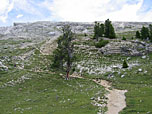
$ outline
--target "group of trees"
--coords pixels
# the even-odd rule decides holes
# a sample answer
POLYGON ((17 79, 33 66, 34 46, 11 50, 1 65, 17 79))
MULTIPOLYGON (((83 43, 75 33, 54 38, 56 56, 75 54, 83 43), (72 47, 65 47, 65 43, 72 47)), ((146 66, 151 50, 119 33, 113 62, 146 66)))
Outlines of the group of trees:
POLYGON ((98 40, 98 37, 102 37, 104 34, 104 24, 101 23, 101 24, 97 22, 95 22, 94 31, 94 38, 98 40))
POLYGON ((73 45, 72 41, 74 38, 74 34, 71 29, 70 26, 67 25, 63 27, 62 30, 63 34, 62 32, 63 35, 59 37, 59 39, 57 41, 58 46, 56 50, 54 51, 53 58, 53 62, 52 66, 53 68, 57 68, 62 70, 66 70, 66 76, 67 80, 69 77, 69 73, 71 69, 71 67, 73 60, 74 56, 73 55, 73 51, 74 43, 73 45))
POLYGON ((114 28, 110 20, 108 19, 107 19, 104 24, 97 22, 95 22, 94 31, 94 38, 98 40, 98 38, 104 36, 108 38, 112 38, 111 39, 116 37, 114 28))
POLYGON ((136 34, 136 38, 138 38, 144 40, 148 40, 152 41, 152 25, 150 23, 149 27, 145 27, 143 26, 141 30, 142 31, 137 31, 136 34))

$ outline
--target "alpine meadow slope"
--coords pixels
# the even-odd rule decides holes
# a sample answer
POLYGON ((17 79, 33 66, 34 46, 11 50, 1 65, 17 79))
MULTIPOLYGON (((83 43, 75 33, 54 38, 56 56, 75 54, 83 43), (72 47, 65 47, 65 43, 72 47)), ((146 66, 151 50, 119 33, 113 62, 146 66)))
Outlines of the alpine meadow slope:
POLYGON ((14 23, 14 25, 9 27, 0 27, 0 101, 0 113, 3 114, 47 114, 105 114, 110 110, 109 105, 110 94, 115 91, 117 93, 122 95, 123 105, 117 113, 122 114, 152 114, 152 89, 151 91, 152 85, 152 43, 148 40, 144 40, 136 38, 136 32, 141 30, 143 26, 147 27, 152 23, 144 22, 112 22, 117 37, 113 40, 103 36, 97 40, 103 40, 109 41, 104 46, 99 48, 95 46, 98 41, 93 38, 94 30, 94 23, 68 22, 60 22, 38 21, 40 22, 26 23, 14 23), (75 60, 73 62, 69 80, 65 80, 66 72, 51 68, 52 60, 52 55, 57 46, 57 41, 62 32, 61 28, 65 25, 69 25, 75 34, 74 45, 74 50, 75 60), (111 86, 106 87, 99 82, 105 81, 111 86), (128 66, 127 68, 123 68, 123 64, 124 60, 128 66), (116 90, 122 91, 123 94, 120 93, 116 90), (125 40, 122 38, 125 37, 125 40))

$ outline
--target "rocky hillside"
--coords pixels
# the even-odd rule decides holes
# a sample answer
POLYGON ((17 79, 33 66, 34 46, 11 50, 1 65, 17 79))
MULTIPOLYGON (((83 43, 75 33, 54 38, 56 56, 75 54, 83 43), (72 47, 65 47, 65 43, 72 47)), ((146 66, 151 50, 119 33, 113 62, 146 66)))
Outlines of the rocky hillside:
POLYGON ((61 22, 35 22, 33 23, 14 23, 14 25, 9 27, 0 27, 0 105, 0 113, 5 114, 37 114, 39 113, 50 114, 104 114, 108 110, 110 114, 116 111, 114 114, 118 114, 119 111, 122 114, 152 114, 152 95, 151 97, 152 89, 152 54, 146 53, 152 51, 152 45, 147 41, 141 41, 130 37, 134 36, 136 30, 139 30, 143 25, 147 27, 150 23, 120 22, 114 22, 113 24, 116 30, 117 39, 110 40, 112 39, 103 38, 103 40, 109 40, 109 43, 105 47, 99 48, 95 47, 96 40, 92 39, 94 23, 83 23, 61 22), (64 80, 65 72, 59 71, 54 71, 50 66, 52 58, 51 54, 57 46, 56 40, 61 33, 61 27, 66 24, 71 24, 72 30, 76 33, 76 37, 74 41, 74 52, 77 59, 73 62, 72 71, 70 76, 70 80, 64 80), (121 66, 125 59, 129 67, 125 69, 121 66), (126 40, 122 40, 122 36, 126 35, 126 40))
MULTIPOLYGON (((74 32, 78 35, 84 35, 85 32, 87 34, 89 38, 85 38, 86 42, 92 37, 93 31, 94 23, 67 22, 54 22, 40 21, 42 22, 26 23, 14 23, 14 25, 9 27, 0 27, 0 43, 1 41, 0 49, 1 55, 2 55, 9 52, 10 51, 12 52, 18 49, 18 48, 24 50, 28 48, 33 49, 25 54, 24 54, 20 56, 25 56, 22 58, 27 58, 27 57, 32 55, 31 51, 32 52, 36 49, 40 50, 41 53, 45 55, 50 55, 57 46, 56 42, 55 41, 61 34, 61 27, 67 24, 69 24, 72 28, 73 32, 74 32)), ((111 40, 109 44, 108 43, 105 47, 95 50, 99 50, 98 53, 100 52, 101 54, 106 55, 115 54, 119 54, 133 56, 144 55, 148 53, 148 52, 152 52, 152 45, 148 43, 141 41, 132 40, 122 41, 121 39, 121 35, 129 34, 132 32, 134 33, 130 35, 134 35, 135 31, 139 29, 143 26, 147 26, 152 23, 148 23, 128 22, 113 22, 117 35, 117 40, 111 40)), ((5 69, 7 69, 7 65, 5 68, 5 63, 4 65, 2 61, 0 61, 0 66, 5 69)), ((3 58, 7 58, 9 57, 5 55, 3 58)), ((87 48, 90 49, 92 48, 87 48)))
MULTIPOLYGON (((47 37, 57 36, 59 35, 61 31, 60 31, 62 26, 68 24, 72 27, 73 31, 76 33, 82 34, 83 33, 92 34, 93 30, 94 23, 90 23, 72 22, 55 22, 43 21, 39 21, 41 22, 25 23, 14 23, 13 26, 7 27, 0 27, 0 38, 13 38, 11 37, 20 38, 29 38, 45 39, 47 37)), ((144 22, 113 22, 113 24, 117 33, 128 31, 135 31, 139 29, 143 26, 147 26, 152 23, 144 22)))
POLYGON ((57 35, 61 34, 61 27, 67 24, 71 25, 71 28, 72 26, 74 32, 77 33, 89 33, 93 30, 88 30, 93 27, 93 24, 87 23, 78 23, 62 22, 35 22, 33 23, 14 23, 14 25, 10 27, 0 27, 0 33, 1 39, 4 38, 2 39, 13 38, 11 37, 18 38, 22 38, 35 39, 35 37, 38 41, 38 39, 43 40, 47 38, 51 38, 53 36, 59 36, 57 35))

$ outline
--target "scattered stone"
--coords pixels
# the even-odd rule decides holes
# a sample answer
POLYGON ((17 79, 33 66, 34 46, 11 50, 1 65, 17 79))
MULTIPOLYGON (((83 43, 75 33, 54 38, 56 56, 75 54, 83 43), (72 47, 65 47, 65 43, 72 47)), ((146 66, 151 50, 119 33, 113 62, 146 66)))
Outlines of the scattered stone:
POLYGON ((99 107, 103 107, 101 106, 103 105, 98 103, 97 106, 99 107))
POLYGON ((142 72, 143 70, 142 69, 138 69, 138 72, 142 72))
POLYGON ((63 76, 63 74, 61 73, 58 75, 63 76))
POLYGON ((131 57, 127 57, 127 61, 131 59, 131 57))
POLYGON ((97 99, 99 102, 101 100, 99 96, 97 99))
POLYGON ((144 71, 144 75, 145 74, 149 71, 144 71))
MULTIPOLYGON (((17 84, 19 84, 25 82, 27 80, 31 79, 31 78, 25 75, 22 76, 16 80, 12 80, 5 83, 0 87, 12 87, 16 85, 17 84)), ((22 89, 19 89, 20 92, 22 89)))
POLYGON ((97 114, 104 114, 101 112, 97 112, 97 114))
POLYGON ((121 78, 125 77, 125 75, 121 75, 121 78))
POLYGON ((146 59, 146 56, 142 56, 142 59, 146 59))
POLYGON ((93 97, 91 98, 89 99, 91 100, 95 100, 95 98, 93 97))
POLYGON ((114 69, 119 69, 119 66, 113 66, 114 69))
POLYGON ((22 88, 19 88, 18 91, 22 91, 22 88))
POLYGON ((109 74, 107 78, 109 79, 114 77, 114 74, 112 73, 110 74, 109 74))

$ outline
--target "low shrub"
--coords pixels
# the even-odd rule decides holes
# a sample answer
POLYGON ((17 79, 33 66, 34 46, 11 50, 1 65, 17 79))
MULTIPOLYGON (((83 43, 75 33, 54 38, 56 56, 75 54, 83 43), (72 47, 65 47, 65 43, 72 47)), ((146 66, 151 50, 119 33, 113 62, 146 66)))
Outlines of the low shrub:
POLYGON ((99 48, 103 47, 109 43, 109 41, 107 40, 100 40, 99 42, 94 45, 96 46, 94 47, 99 48))
POLYGON ((126 61, 124 60, 122 68, 128 68, 129 67, 126 61))
POLYGON ((122 40, 126 40, 127 39, 123 36, 122 40))

